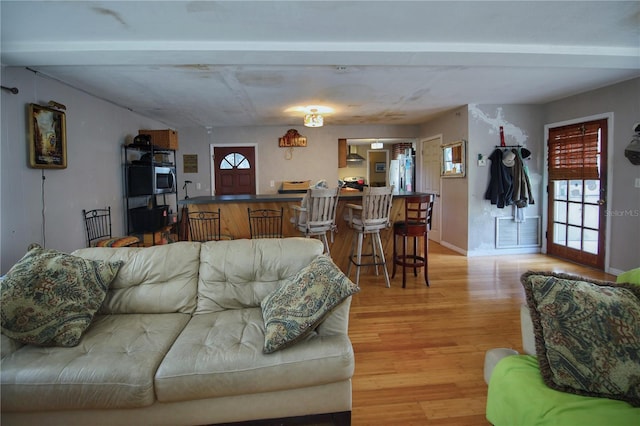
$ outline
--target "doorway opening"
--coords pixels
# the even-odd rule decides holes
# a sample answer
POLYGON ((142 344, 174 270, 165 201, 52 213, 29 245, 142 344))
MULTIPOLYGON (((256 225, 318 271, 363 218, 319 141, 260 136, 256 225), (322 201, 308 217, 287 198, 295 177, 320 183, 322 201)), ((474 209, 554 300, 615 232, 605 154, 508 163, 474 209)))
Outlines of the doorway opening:
POLYGON ((421 141, 421 165, 419 185, 418 190, 421 191, 435 194, 432 215, 432 221, 431 228, 428 234, 430 240, 440 243, 441 239, 441 212, 442 208, 441 197, 441 155, 442 135, 438 135, 421 141))
POLYGON ((383 187, 388 185, 388 176, 389 154, 389 150, 375 149, 367 150, 367 181, 371 187, 383 187))

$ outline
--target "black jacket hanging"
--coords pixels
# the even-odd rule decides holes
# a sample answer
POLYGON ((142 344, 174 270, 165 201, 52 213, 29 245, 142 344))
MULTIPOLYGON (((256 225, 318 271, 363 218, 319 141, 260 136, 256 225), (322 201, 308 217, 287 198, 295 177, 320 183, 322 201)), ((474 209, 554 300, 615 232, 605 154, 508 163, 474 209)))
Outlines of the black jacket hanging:
POLYGON ((489 185, 484 198, 488 200, 499 208, 503 208, 512 203, 513 187, 513 181, 511 173, 508 167, 503 164, 503 151, 500 149, 496 149, 489 158, 491 160, 490 177, 489 185))

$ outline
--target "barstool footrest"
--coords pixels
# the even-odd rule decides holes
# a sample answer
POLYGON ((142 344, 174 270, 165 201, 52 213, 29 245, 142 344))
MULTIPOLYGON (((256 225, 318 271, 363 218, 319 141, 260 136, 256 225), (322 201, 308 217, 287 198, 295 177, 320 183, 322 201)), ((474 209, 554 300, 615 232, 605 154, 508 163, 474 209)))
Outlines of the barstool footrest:
POLYGON ((395 257, 394 261, 396 265, 418 268, 419 267, 423 267, 427 264, 425 257, 420 256, 408 255, 399 255, 395 257))
POLYGON ((375 256, 376 259, 372 261, 374 262, 368 263, 357 263, 356 258, 357 260, 357 255, 350 256, 350 262, 356 266, 379 266, 386 265, 386 262, 384 262, 381 256, 377 254, 376 255, 370 254, 363 254, 362 253, 361 258, 367 257, 371 257, 375 256))

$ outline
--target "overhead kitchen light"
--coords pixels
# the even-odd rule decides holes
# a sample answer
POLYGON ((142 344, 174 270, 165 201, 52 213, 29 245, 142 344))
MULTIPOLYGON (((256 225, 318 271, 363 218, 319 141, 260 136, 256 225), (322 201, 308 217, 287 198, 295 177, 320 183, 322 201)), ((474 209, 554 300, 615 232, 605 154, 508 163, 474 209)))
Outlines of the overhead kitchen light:
POLYGON ((296 116, 301 113, 304 117, 303 122, 304 126, 309 127, 322 127, 324 123, 324 116, 328 114, 332 114, 336 111, 331 107, 313 104, 315 105, 299 105, 290 107, 284 110, 285 113, 294 113, 296 116))
POLYGON ((384 146, 385 145, 381 142, 377 141, 371 143, 371 149, 382 149, 384 146))
POLYGON ((353 146, 349 146, 349 153, 347 156, 347 161, 350 162, 360 162, 365 161, 365 158, 359 155, 356 152, 352 152, 351 147, 353 146))
POLYGON ((305 114, 304 119, 304 126, 309 127, 322 127, 323 125, 323 117, 322 115, 318 113, 317 109, 311 109, 309 113, 305 114))

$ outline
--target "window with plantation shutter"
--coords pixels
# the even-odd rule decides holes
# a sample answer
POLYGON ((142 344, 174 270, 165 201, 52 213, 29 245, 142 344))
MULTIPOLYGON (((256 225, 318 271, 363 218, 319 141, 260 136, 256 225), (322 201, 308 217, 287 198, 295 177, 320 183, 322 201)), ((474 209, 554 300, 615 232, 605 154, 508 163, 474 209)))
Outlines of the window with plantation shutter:
POLYGON ((606 126, 606 120, 598 120, 591 122, 583 123, 550 129, 548 145, 548 156, 549 180, 598 179, 600 175, 601 157, 601 140, 603 126, 606 126))

